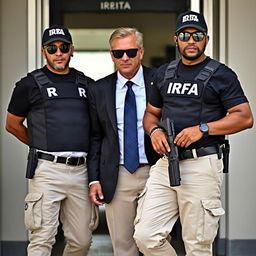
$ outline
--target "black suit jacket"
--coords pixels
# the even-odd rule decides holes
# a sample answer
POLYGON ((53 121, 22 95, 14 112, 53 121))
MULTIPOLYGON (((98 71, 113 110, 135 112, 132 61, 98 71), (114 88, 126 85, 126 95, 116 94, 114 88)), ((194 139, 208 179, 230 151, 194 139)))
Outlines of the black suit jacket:
MULTIPOLYGON (((104 197, 104 203, 110 203, 114 195, 118 179, 120 154, 118 133, 117 128, 116 105, 116 91, 117 71, 108 76, 99 80, 88 88, 88 96, 90 109, 91 123, 91 129, 90 150, 87 158, 89 182, 99 180, 101 185, 104 197)), ((152 165, 156 162, 159 157, 157 153, 153 150, 149 136, 145 134, 144 142, 145 146, 145 151, 149 164, 152 165)), ((153 69, 143 67, 143 70, 147 100, 152 88, 151 82, 154 74, 153 69)))

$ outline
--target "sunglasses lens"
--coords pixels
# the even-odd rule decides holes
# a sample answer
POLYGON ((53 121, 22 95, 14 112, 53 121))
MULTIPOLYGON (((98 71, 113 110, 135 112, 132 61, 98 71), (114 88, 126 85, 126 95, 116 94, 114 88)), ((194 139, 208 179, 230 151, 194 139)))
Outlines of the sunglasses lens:
POLYGON ((123 57, 125 50, 112 50, 113 56, 118 59, 123 57))
POLYGON ((46 46, 47 52, 50 54, 54 54, 56 53, 58 48, 59 48, 62 53, 68 53, 70 49, 70 45, 68 44, 63 44, 59 46, 59 47, 55 45, 50 45, 46 46))
POLYGON ((56 53, 57 49, 57 46, 55 45, 48 45, 46 48, 48 53, 51 54, 52 54, 56 53))
POLYGON ((188 41, 190 37, 190 34, 186 32, 182 32, 178 34, 178 36, 181 42, 182 41, 188 41))
POLYGON ((112 50, 113 56, 118 59, 122 58, 125 52, 129 58, 133 58, 136 57, 138 49, 136 48, 132 49, 122 50, 112 50))
POLYGON ((184 41, 185 42, 189 40, 192 35, 193 40, 197 42, 202 41, 204 38, 205 34, 202 32, 196 32, 192 33, 186 32, 180 32, 178 35, 178 36, 180 40, 180 41, 184 41))
POLYGON ((195 42, 196 41, 202 41, 204 38, 204 33, 200 32, 195 32, 197 33, 193 33, 192 36, 195 42))
POLYGON ((138 49, 129 49, 125 51, 127 52, 126 53, 129 58, 133 58, 136 57, 138 49))
POLYGON ((70 49, 70 45, 68 44, 62 44, 62 46, 61 44, 59 48, 62 53, 68 53, 70 49))

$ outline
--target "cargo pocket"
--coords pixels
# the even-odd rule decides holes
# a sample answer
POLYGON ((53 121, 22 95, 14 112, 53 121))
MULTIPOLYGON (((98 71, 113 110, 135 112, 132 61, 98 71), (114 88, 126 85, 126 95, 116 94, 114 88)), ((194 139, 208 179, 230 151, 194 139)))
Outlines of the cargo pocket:
POLYGON ((91 220, 89 224, 89 229, 92 231, 96 230, 97 226, 98 228, 99 220, 99 206, 98 206, 93 203, 92 202, 92 207, 91 220))
POLYGON ((221 201, 219 200, 201 200, 202 207, 200 216, 199 225, 197 233, 197 238, 200 244, 210 244, 213 242, 218 230, 219 221, 221 214, 222 216, 225 212, 224 210, 221 206, 221 201))
POLYGON ((137 213, 134 221, 134 225, 135 225, 140 221, 143 207, 145 199, 145 195, 147 190, 147 186, 145 186, 144 190, 141 192, 137 198, 138 200, 137 213))
POLYGON ((25 225, 27 229, 32 231, 37 229, 41 227, 42 219, 42 197, 43 193, 28 193, 25 199, 25 225))

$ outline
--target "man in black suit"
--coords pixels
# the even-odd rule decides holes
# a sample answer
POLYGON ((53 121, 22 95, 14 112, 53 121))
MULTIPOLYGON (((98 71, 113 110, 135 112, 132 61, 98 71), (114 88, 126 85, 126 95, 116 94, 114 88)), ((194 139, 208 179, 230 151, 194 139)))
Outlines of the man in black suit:
POLYGON ((149 166, 155 163, 158 158, 151 145, 150 139, 144 132, 142 122, 144 111, 146 107, 147 99, 150 93, 153 70, 142 66, 141 63, 144 53, 143 42, 143 36, 137 29, 131 28, 118 28, 112 34, 109 41, 111 47, 110 52, 112 59, 115 64, 117 71, 110 75, 97 81, 94 85, 90 87, 88 95, 90 103, 90 111, 92 123, 92 131, 88 161, 90 189, 90 196, 92 201, 99 206, 105 203, 106 217, 115 256, 135 256, 140 254, 133 239, 134 227, 133 223, 136 215, 137 202, 139 194, 143 191, 145 183, 149 176, 149 166))

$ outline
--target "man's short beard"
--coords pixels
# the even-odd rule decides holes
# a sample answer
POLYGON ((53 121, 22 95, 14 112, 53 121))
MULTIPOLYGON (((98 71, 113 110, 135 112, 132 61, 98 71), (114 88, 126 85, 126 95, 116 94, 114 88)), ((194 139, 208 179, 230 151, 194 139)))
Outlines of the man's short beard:
POLYGON ((197 55, 193 56, 189 56, 182 52, 181 51, 179 45, 177 45, 178 50, 181 56, 182 55, 186 60, 190 60, 190 61, 199 59, 204 53, 205 52, 206 44, 205 44, 202 51, 200 51, 197 55))
POLYGON ((183 57, 188 60, 197 60, 199 57, 200 59, 200 57, 203 53, 204 52, 197 54, 199 55, 192 56, 188 56, 184 54, 182 54, 183 57))
POLYGON ((61 67, 55 66, 54 65, 54 69, 57 71, 62 71, 66 69, 67 65, 61 67))
POLYGON ((48 60, 47 56, 46 58, 47 62, 50 67, 57 71, 62 71, 66 69, 69 65, 71 59, 69 56, 69 58, 65 65, 60 67, 61 66, 54 65, 52 61, 52 63, 48 60))

